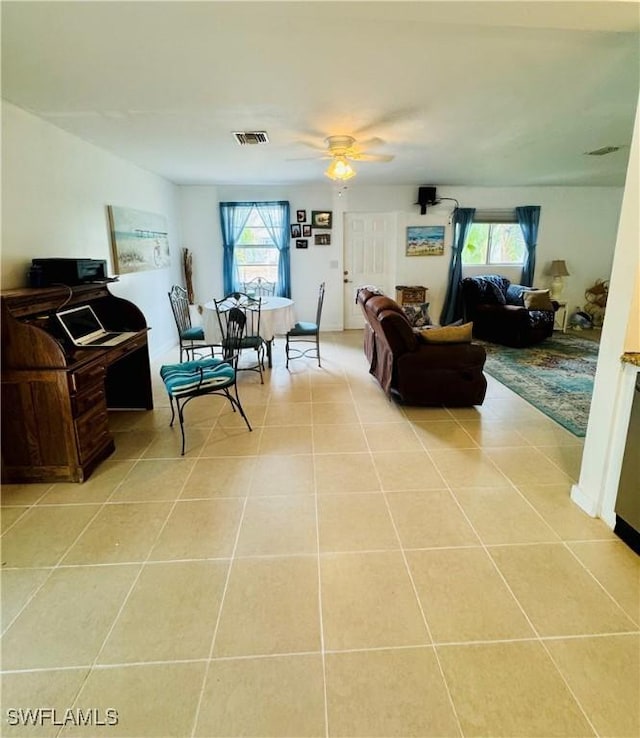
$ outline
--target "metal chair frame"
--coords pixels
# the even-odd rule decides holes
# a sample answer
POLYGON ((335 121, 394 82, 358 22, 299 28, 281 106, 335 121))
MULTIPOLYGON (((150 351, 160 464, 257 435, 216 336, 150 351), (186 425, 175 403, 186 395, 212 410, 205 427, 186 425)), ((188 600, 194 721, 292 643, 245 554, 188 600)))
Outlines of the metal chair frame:
POLYGON ((321 367, 320 346, 320 324, 325 292, 325 282, 320 284, 316 314, 315 328, 313 331, 302 329, 299 323, 286 334, 286 343, 285 347, 286 359, 286 367, 288 368, 290 360, 306 357, 313 358, 317 358, 318 366, 321 367), (304 349, 290 346, 290 344, 297 343, 306 343, 314 342, 314 346, 304 349))
POLYGON ((191 319, 187 291, 179 285, 173 285, 168 294, 174 319, 178 330, 180 353, 180 362, 184 362, 184 355, 188 358, 195 359, 197 354, 202 350, 209 350, 211 357, 215 356, 215 350, 222 347, 216 344, 209 344, 205 342, 203 330, 201 334, 203 338, 194 338, 187 335, 188 332, 194 330, 191 319))
POLYGON ((249 366, 238 366, 238 371, 254 371, 259 373, 261 384, 264 383, 263 375, 265 350, 265 342, 260 333, 261 304, 262 298, 256 299, 244 293, 236 292, 226 296, 221 300, 214 299, 222 340, 223 353, 227 351, 230 340, 230 323, 238 319, 238 313, 243 313, 245 321, 246 328, 239 347, 232 346, 233 350, 239 349, 239 353, 248 348, 255 350, 257 355, 257 361, 255 365, 249 366))
POLYGON ((254 297, 263 297, 274 296, 275 294, 276 283, 268 280, 260 276, 259 276, 241 284, 245 293, 254 297))
MULTIPOLYGON (((225 381, 215 385, 203 386, 206 370, 212 366, 210 359, 193 362, 194 366, 189 370, 198 381, 196 386, 186 390, 173 393, 168 391, 172 414, 169 427, 173 427, 177 411, 181 433, 182 441, 181 455, 184 456, 185 448, 184 411, 187 404, 195 398, 207 395, 222 395, 229 401, 234 412, 239 411, 247 426, 249 431, 253 430, 241 404, 238 393, 237 382, 237 366, 243 334, 246 323, 243 312, 230 322, 226 349, 224 359, 217 360, 215 366, 228 363, 233 369, 233 376, 225 381)), ((171 370, 171 366, 161 368, 161 375, 164 369, 171 370)))

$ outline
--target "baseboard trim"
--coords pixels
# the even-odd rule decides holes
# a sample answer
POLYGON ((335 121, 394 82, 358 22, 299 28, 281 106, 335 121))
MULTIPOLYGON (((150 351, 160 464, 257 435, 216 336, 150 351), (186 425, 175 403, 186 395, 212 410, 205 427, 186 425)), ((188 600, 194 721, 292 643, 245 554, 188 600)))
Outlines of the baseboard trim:
POLYGON ((616 515, 616 521, 614 529, 614 533, 633 550, 636 554, 640 555, 640 532, 634 528, 623 519, 616 515))
POLYGON ((571 489, 571 500, 577 505, 586 513, 591 517, 597 517, 596 503, 591 497, 585 494, 577 484, 574 484, 571 489))

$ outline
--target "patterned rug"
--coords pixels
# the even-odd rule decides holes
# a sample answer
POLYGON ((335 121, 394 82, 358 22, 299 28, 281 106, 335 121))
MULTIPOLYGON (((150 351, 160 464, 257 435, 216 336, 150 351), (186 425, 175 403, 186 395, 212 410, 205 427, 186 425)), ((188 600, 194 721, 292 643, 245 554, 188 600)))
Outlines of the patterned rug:
POLYGON ((599 347, 598 342, 584 339, 569 334, 555 333, 552 337, 537 345, 525 348, 511 348, 481 341, 487 351, 486 372, 577 436, 585 437, 599 347))

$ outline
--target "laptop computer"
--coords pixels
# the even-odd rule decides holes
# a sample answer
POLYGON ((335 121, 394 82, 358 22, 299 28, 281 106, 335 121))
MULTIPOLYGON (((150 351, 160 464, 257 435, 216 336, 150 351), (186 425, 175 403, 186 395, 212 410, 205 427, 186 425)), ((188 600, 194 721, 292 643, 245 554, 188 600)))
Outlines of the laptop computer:
POLYGON ((104 327, 89 304, 56 313, 56 317, 75 346, 82 347, 109 347, 114 346, 137 334, 133 332, 109 332, 104 327))

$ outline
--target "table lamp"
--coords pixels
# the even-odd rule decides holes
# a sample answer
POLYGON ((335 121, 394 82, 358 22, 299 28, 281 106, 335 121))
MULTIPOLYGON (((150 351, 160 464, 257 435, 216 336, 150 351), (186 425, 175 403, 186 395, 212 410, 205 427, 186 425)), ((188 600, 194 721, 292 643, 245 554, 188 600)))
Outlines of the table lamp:
POLYGON ((564 260, 554 260, 551 265, 550 272, 552 279, 550 291, 550 298, 553 300, 560 300, 564 287, 564 278, 569 275, 566 264, 564 260))

